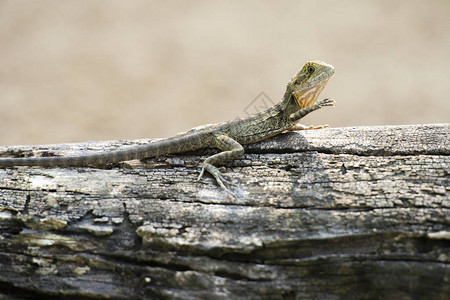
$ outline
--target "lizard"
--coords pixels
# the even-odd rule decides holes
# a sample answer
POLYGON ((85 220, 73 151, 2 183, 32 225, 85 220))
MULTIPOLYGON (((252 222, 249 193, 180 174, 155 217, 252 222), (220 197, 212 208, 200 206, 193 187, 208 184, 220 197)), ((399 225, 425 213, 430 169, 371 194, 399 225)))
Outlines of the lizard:
POLYGON ((266 110, 247 117, 226 122, 201 126, 175 136, 142 145, 133 146, 128 148, 90 154, 70 156, 9 158, 0 158, 0 168, 8 168, 18 166, 63 167, 76 167, 107 164, 136 159, 141 159, 185 152, 206 148, 216 148, 222 151, 206 158, 203 162, 198 181, 203 177, 205 171, 209 172, 215 179, 219 186, 229 193, 231 193, 225 185, 236 185, 227 179, 217 166, 223 162, 241 157, 245 153, 242 145, 254 143, 270 138, 288 130, 311 129, 324 127, 308 127, 298 124, 299 120, 308 114, 322 107, 335 105, 335 100, 330 98, 316 100, 334 73, 334 67, 321 61, 308 61, 291 79, 287 85, 286 91, 281 101, 266 110))

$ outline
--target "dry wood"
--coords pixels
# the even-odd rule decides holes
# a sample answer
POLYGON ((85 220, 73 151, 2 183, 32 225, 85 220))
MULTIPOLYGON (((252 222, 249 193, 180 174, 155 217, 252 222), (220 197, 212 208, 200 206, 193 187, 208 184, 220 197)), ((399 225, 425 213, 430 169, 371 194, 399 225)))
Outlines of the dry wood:
MULTIPOLYGON (((0 170, 0 296, 13 298, 63 296, 76 298, 193 299, 323 298, 330 299, 445 299, 450 293, 450 210, 450 161, 449 124, 339 128, 286 133, 268 141, 248 146, 243 157, 226 165, 226 171, 239 186, 231 189, 238 196, 234 199, 221 190, 208 175, 198 183, 199 165, 208 150, 200 155, 192 153, 143 161, 124 162, 118 165, 76 168, 38 168, 20 167, 0 170)), ((149 141, 141 140, 58 145, 0 147, 0 156, 65 155, 107 150, 149 141)))

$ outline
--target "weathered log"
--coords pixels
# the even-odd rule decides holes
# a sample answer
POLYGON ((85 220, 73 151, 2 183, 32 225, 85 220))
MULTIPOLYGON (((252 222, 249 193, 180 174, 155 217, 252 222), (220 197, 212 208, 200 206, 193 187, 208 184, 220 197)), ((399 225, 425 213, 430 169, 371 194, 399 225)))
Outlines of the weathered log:
MULTIPOLYGON (((305 298, 328 299, 446 299, 450 294, 450 199, 450 161, 449 124, 339 128, 286 133, 267 141, 247 146, 244 157, 226 164, 226 171, 239 186, 230 188, 238 197, 231 197, 217 186, 209 175, 198 182, 199 166, 207 151, 199 155, 193 153, 103 166, 76 168, 53 168, 23 167, 0 169, 0 296, 13 298, 44 297, 159 299, 259 299, 305 298)), ((0 156, 59 155, 90 153, 147 142, 140 140, 57 145, 0 147, 0 156)))

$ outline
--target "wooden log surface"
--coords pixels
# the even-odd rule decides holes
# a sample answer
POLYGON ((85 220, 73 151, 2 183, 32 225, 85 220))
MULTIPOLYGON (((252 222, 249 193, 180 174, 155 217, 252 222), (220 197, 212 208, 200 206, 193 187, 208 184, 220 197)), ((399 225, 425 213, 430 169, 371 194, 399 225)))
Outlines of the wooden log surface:
MULTIPOLYGON (((238 185, 230 189, 238 196, 231 197, 217 186, 209 174, 197 183, 201 162, 212 150, 104 166, 69 168, 20 167, 0 169, 0 297, 15 299, 29 298, 112 299, 305 299, 446 299, 450 293, 450 161, 449 124, 336 128, 286 133, 267 141, 247 146, 244 157, 225 164, 226 172, 238 185)), ((0 156, 44 156, 82 154, 125 147, 150 141, 138 140, 55 145, 0 147, 0 156)))

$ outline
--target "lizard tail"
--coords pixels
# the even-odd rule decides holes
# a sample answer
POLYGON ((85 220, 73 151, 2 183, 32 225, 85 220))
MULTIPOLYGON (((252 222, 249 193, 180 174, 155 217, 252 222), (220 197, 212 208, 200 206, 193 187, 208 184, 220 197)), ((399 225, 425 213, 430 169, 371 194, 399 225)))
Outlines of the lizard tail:
POLYGON ((135 159, 141 159, 149 157, 153 157, 183 152, 199 149, 198 145, 203 145, 200 143, 196 143, 193 139, 201 140, 203 138, 197 134, 189 134, 160 140, 143 145, 132 146, 124 149, 88 154, 72 156, 33 157, 15 158, 0 158, 0 167, 29 166, 56 167, 82 166, 108 164, 135 159))

